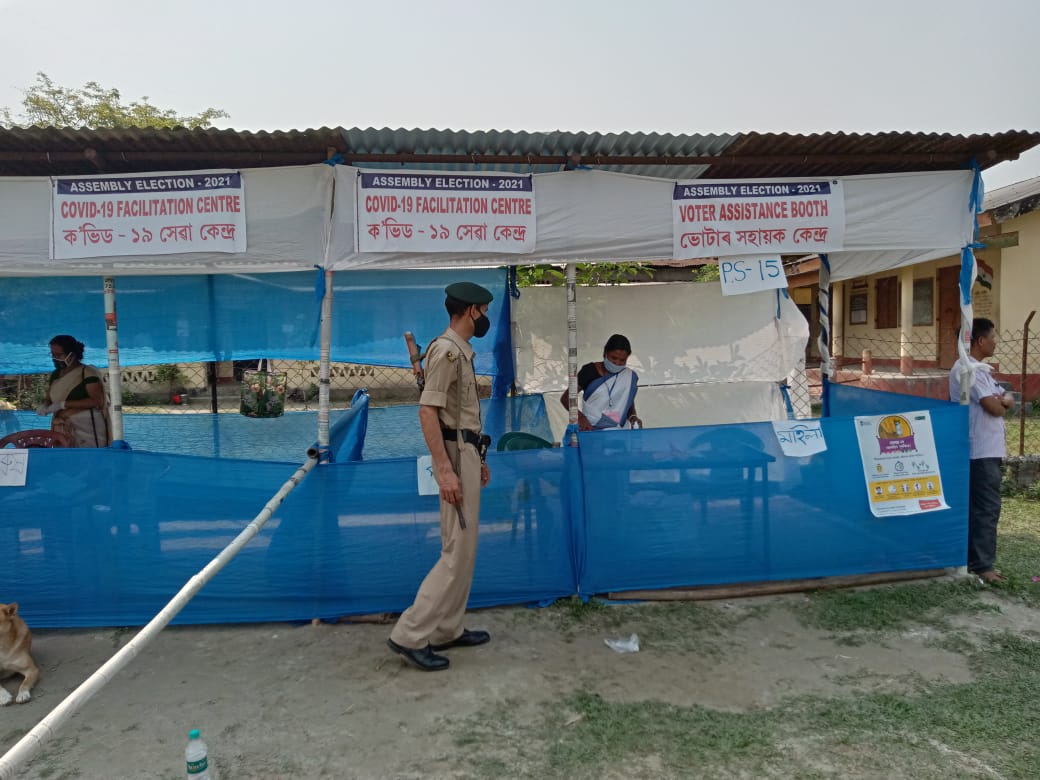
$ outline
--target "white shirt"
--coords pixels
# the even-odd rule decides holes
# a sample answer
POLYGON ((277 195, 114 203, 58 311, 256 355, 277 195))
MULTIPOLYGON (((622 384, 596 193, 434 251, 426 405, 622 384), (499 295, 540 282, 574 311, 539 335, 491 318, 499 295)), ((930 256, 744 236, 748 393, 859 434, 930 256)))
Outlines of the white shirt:
MULTIPOLYGON (((978 361, 968 355, 968 360, 975 370, 974 382, 969 394, 969 425, 970 459, 991 458, 1004 458, 1006 454, 1006 435, 1004 418, 989 414, 981 405, 981 400, 988 396, 1002 396, 1004 391, 991 376, 992 366, 978 361)), ((963 359, 958 359, 951 370, 949 381, 950 400, 959 403, 961 373, 964 366, 963 359)))

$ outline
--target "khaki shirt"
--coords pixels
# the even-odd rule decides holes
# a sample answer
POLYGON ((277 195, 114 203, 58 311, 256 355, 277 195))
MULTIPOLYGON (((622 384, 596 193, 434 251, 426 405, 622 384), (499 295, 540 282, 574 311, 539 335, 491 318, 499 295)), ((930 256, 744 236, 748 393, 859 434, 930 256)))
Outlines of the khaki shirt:
POLYGON ((458 427, 477 432, 482 431, 475 373, 473 366, 474 351, 468 342, 449 327, 440 337, 433 341, 427 351, 425 371, 425 386, 420 399, 420 405, 437 407, 441 426, 453 430, 458 427), (459 409, 459 399, 457 387, 460 363, 461 365, 461 425, 457 425, 456 416, 459 409))

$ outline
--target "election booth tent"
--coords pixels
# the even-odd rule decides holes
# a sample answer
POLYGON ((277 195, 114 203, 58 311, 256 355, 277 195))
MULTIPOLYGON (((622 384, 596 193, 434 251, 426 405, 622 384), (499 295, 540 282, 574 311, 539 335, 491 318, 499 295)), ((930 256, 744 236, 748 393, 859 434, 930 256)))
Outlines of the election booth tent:
MULTIPOLYGON (((230 242, 232 249, 206 253, 196 233, 189 252, 94 254, 88 244, 105 244, 106 206, 89 221, 79 204, 63 224, 60 177, 0 178, 0 284, 4 373, 44 371, 39 349, 55 331, 95 332, 76 302, 87 300, 99 321, 107 310, 108 351, 128 364, 266 355, 360 361, 408 367, 399 334, 413 329, 426 343, 443 328, 442 287, 466 278, 493 289, 495 323, 477 369, 496 377, 496 392, 483 411, 494 433, 546 428, 578 361, 596 360, 607 334, 630 332, 648 428, 612 433, 557 433, 567 446, 489 454, 493 479, 482 495, 480 551, 470 606, 539 602, 574 594, 955 567, 964 564, 967 469, 966 411, 957 405, 827 386, 828 417, 792 421, 780 386, 802 358, 807 329, 781 286, 721 290, 709 285, 645 285, 635 289, 513 289, 504 268, 520 264, 711 258, 733 276, 756 267, 768 277, 773 254, 810 247, 826 259, 831 279, 844 279, 963 251, 969 266, 975 203, 982 203, 977 169, 711 181, 693 196, 696 175, 670 179, 599 170, 483 174, 431 162, 390 178, 371 166, 328 165, 198 172, 201 178, 233 177, 242 213, 211 222, 209 240, 230 242), (912 501, 876 500, 870 468, 888 469, 899 452, 921 475, 912 501), (797 200, 791 186, 818 186, 817 221, 796 245, 777 208, 745 205, 797 200), (736 203, 765 223, 727 225, 686 215, 719 215, 736 203), (480 192, 474 183, 482 176, 513 191, 480 192), (508 251, 489 251, 496 239, 512 245, 508 251), (98 277, 107 278, 104 308, 98 277), (504 397, 511 384, 524 395, 504 397)), ((181 455, 142 450, 128 434, 129 447, 100 450, 32 450, 1 487, 0 591, 15 594, 37 627, 142 624, 247 523, 293 470, 292 460, 181 455)), ((439 550, 437 496, 419 494, 416 456, 370 457, 363 396, 349 412, 329 413, 326 394, 314 446, 322 465, 307 470, 233 562, 186 605, 176 620, 192 623, 309 619, 401 610, 439 550)), ((140 238, 175 224, 156 224, 118 204, 140 238)), ((91 179, 192 179, 188 174, 140 173, 91 179)), ((111 190, 86 193, 80 204, 119 199, 111 190)), ((244 420, 240 424, 293 426, 293 421, 244 420)), ((189 240, 174 230, 166 243, 189 240)))

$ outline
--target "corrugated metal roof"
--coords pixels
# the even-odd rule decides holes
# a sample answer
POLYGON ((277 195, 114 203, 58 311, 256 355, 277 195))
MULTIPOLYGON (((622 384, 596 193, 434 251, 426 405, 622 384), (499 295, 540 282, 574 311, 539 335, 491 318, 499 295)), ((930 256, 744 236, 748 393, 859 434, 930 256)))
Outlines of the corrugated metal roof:
POLYGON ((997 210, 1003 211, 1006 207, 1021 201, 1034 199, 1040 195, 1040 176, 1030 179, 1015 183, 986 193, 984 199, 984 211, 997 210))
POLYGON ((0 176, 71 175, 226 167, 239 168, 319 163, 337 152, 347 163, 363 167, 393 167, 542 172, 562 169, 573 155, 580 155, 580 163, 597 169, 673 179, 774 177, 938 170, 965 167, 974 157, 984 169, 1040 144, 1040 133, 1020 131, 964 136, 901 132, 869 134, 828 133, 808 135, 753 133, 737 135, 692 134, 478 131, 336 128, 265 132, 142 128, 102 130, 45 127, 41 128, 0 128, 0 176))
POLYGON ((907 171, 947 170, 966 166, 974 159, 983 170, 1005 160, 1016 159, 1019 155, 1040 143, 1040 132, 1008 131, 993 134, 957 135, 932 133, 894 132, 863 134, 837 132, 807 135, 747 133, 726 150, 726 158, 710 168, 705 178, 788 177, 810 175, 850 175, 907 171), (781 156, 789 159, 770 162, 769 156, 781 156))

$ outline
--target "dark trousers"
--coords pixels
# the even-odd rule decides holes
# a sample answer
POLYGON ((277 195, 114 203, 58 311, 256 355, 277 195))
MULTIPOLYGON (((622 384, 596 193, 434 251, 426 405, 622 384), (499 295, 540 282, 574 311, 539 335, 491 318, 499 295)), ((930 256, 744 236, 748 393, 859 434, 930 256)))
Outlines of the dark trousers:
POLYGON ((997 541, 997 529, 1001 508, 1002 458, 981 458, 970 460, 969 515, 969 524, 967 567, 970 572, 984 572, 994 569, 997 541))

